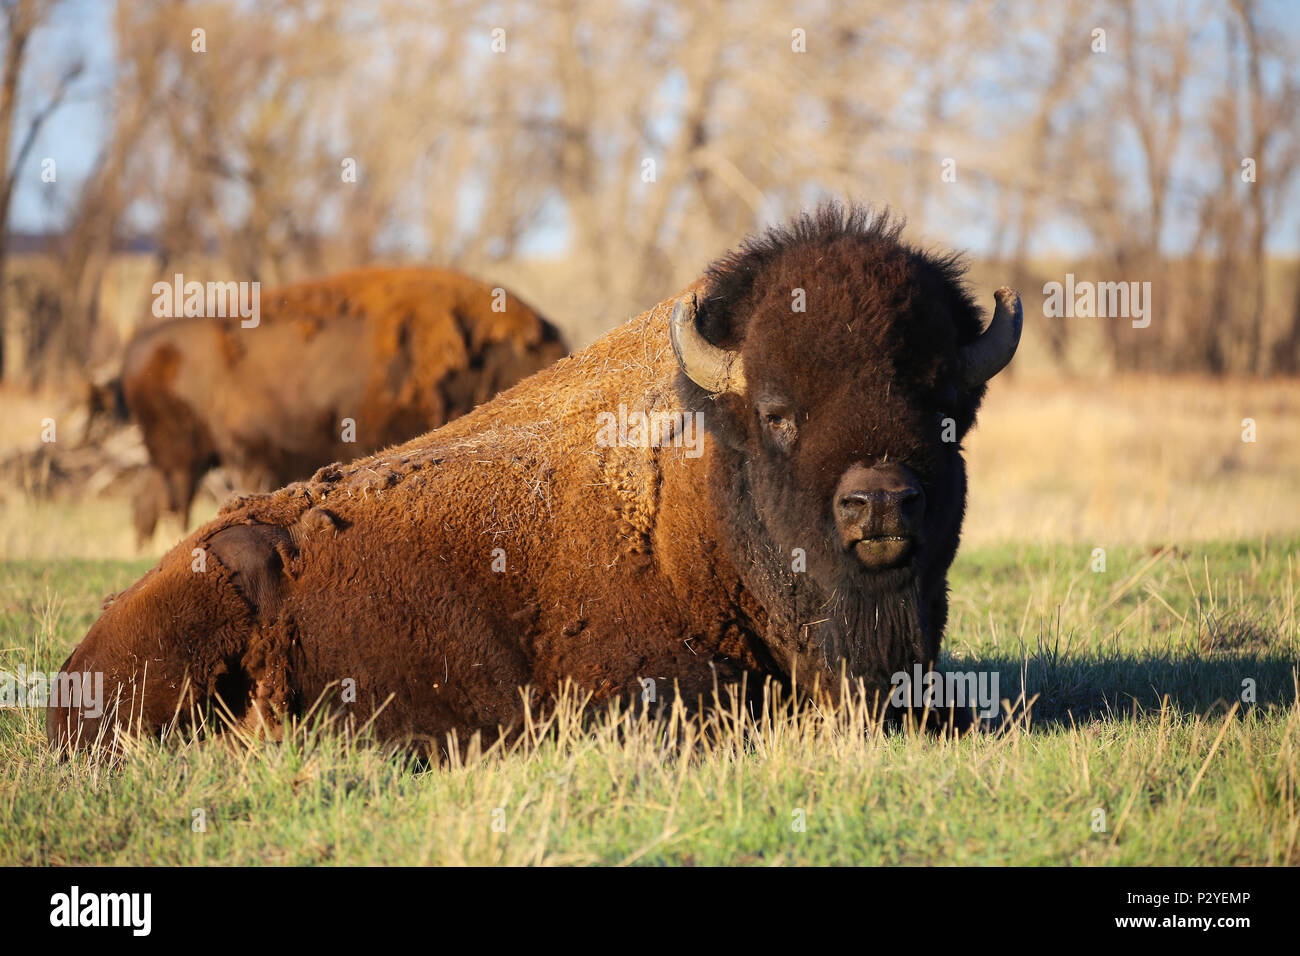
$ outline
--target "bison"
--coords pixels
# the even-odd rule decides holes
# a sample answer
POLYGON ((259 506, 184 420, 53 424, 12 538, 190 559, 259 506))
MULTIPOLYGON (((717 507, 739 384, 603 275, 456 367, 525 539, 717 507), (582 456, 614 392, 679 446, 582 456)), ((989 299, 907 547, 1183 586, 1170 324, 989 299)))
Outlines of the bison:
POLYGON ((235 720, 275 733, 318 701, 366 720, 385 738, 426 744, 519 726, 523 684, 547 693, 570 680, 598 701, 641 693, 651 679, 661 694, 707 699, 718 685, 767 677, 797 687, 828 687, 846 675, 866 689, 888 688, 892 675, 937 661, 947 613, 946 574, 957 549, 967 490, 960 439, 972 427, 989 378, 1009 363, 1020 339, 1021 313, 1018 295, 1003 287, 986 330, 954 256, 929 254, 907 243, 890 214, 831 204, 749 240, 714 264, 689 288, 441 429, 352 464, 326 466, 305 482, 231 503, 110 604, 63 667, 70 674, 102 673, 117 705, 98 718, 66 704, 48 710, 48 733, 55 744, 111 739, 123 722, 153 733, 220 698, 235 720))
POLYGON ((125 411, 140 425, 152 467, 134 502, 135 527, 142 542, 151 536, 163 509, 176 515, 184 526, 200 479, 210 469, 221 464, 245 489, 266 490, 309 476, 321 465, 366 454, 440 426, 568 352, 555 328, 519 299, 455 272, 429 269, 361 269, 331 278, 288 286, 269 294, 257 327, 245 328, 238 319, 190 318, 172 320, 141 330, 127 347, 119 383, 125 411))

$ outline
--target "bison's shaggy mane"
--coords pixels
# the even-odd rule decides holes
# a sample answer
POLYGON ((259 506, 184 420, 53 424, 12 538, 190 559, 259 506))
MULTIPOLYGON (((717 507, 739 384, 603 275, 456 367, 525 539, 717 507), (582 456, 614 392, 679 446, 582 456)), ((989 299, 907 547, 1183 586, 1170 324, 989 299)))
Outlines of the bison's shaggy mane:
POLYGON ((734 320, 745 313, 755 291, 755 283, 771 266, 796 256, 807 256, 807 274, 815 275, 820 254, 833 247, 851 243, 864 261, 899 282, 907 281, 906 271, 924 272, 933 284, 945 285, 955 293, 961 340, 968 341, 980 333, 979 310, 969 293, 965 277, 967 264, 961 253, 934 253, 912 245, 901 238, 907 220, 888 209, 862 204, 827 201, 787 222, 771 226, 761 233, 746 238, 739 246, 713 262, 705 272, 707 308, 701 322, 701 331, 716 344, 724 344, 741 334, 734 320))

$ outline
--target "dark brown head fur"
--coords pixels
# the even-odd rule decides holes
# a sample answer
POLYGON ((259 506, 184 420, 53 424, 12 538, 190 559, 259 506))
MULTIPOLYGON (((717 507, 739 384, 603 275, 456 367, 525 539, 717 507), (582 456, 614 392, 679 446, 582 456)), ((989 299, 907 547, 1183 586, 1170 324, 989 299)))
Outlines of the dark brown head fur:
POLYGON ((729 487, 711 488, 747 584, 786 619, 783 630, 810 631, 833 675, 842 660, 851 675, 883 680, 914 662, 934 663, 946 614, 945 575, 956 551, 967 485, 959 441, 973 424, 984 388, 966 389, 959 373, 959 349, 981 334, 980 310, 963 284, 963 266, 956 256, 928 254, 900 240, 901 222, 865 209, 827 205, 747 242, 708 269, 700 298, 698 328, 712 343, 741 352, 747 384, 745 391, 710 396, 683 375, 679 386, 719 440, 729 487), (901 516, 889 494, 874 521, 883 538, 862 543, 864 527, 836 512, 840 505, 862 509, 883 470, 900 489, 906 480, 912 515, 901 516), (869 548, 907 550, 904 560, 868 565, 858 555, 869 548), (852 501, 843 497, 858 473, 864 490, 852 501))

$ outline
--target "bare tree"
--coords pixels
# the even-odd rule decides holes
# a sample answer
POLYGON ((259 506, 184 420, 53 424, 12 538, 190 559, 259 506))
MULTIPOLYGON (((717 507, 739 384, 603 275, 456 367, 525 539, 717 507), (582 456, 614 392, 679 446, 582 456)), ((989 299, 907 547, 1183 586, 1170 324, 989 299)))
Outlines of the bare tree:
MULTIPOLYGON (((583 4, 570 0, 441 0, 432 8, 419 0, 297 0, 272 7, 241 0, 121 2, 113 22, 119 61, 105 109, 110 129, 96 169, 71 210, 60 265, 62 365, 83 362, 114 243, 128 217, 152 239, 157 274, 186 264, 270 283, 387 258, 430 261, 495 275, 552 299, 539 301, 583 341, 696 275, 709 257, 747 232, 828 196, 872 201, 907 212, 914 233, 937 240, 977 223, 1002 274, 1030 286, 1042 250, 1063 233, 1088 241, 1078 261, 1115 280, 1150 279, 1160 290, 1160 322, 1140 334, 1121 321, 1096 326, 1110 362, 1117 367, 1286 368, 1287 317, 1267 299, 1264 264, 1270 237, 1295 195, 1295 44, 1272 7, 1249 0, 1195 0, 1181 11, 1124 0, 1076 0, 1052 6, 1017 0, 925 7, 928 16, 886 0, 812 0, 793 9, 774 0, 583 4), (1236 172, 1247 154, 1258 162, 1261 180, 1247 191, 1236 172), (1090 38, 1106 27, 1110 49, 1098 55, 1090 38)), ((1048 353, 1068 364, 1074 337, 1056 322, 1046 343, 1048 353)))
POLYGON ((44 124, 62 104, 70 88, 84 68, 83 60, 74 60, 65 66, 43 103, 32 112, 17 148, 13 149, 13 136, 17 120, 20 91, 28 47, 32 35, 51 14, 59 0, 4 0, 0 7, 5 29, 5 56, 0 85, 0 380, 5 376, 6 360, 4 353, 7 323, 7 268, 9 255, 9 217, 16 181, 44 124))

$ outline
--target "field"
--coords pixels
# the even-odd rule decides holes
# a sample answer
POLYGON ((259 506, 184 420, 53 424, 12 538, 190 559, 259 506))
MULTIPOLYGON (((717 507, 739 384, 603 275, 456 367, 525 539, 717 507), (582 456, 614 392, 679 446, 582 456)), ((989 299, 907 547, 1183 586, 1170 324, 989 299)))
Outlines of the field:
MULTIPOLYGON (((948 665, 996 672, 1012 716, 995 731, 956 740, 879 731, 861 711, 814 712, 760 722, 723 710, 700 722, 673 711, 657 722, 610 711, 584 724, 570 705, 509 750, 494 746, 445 768, 419 768, 366 742, 309 724, 278 745, 252 742, 143 744, 114 765, 82 759, 60 764, 46 751, 40 710, 0 709, 0 864, 498 863, 775 864, 1300 864, 1300 677, 1300 388, 1275 384, 1213 384, 1190 382, 996 383, 972 449, 972 519, 953 573, 948 665), (1241 442, 1241 419, 1257 420, 1258 442, 1241 442)), ((104 595, 126 586, 153 562, 132 554, 122 500, 36 502, 16 495, 0 507, 0 670, 56 668, 89 627, 104 595)))

